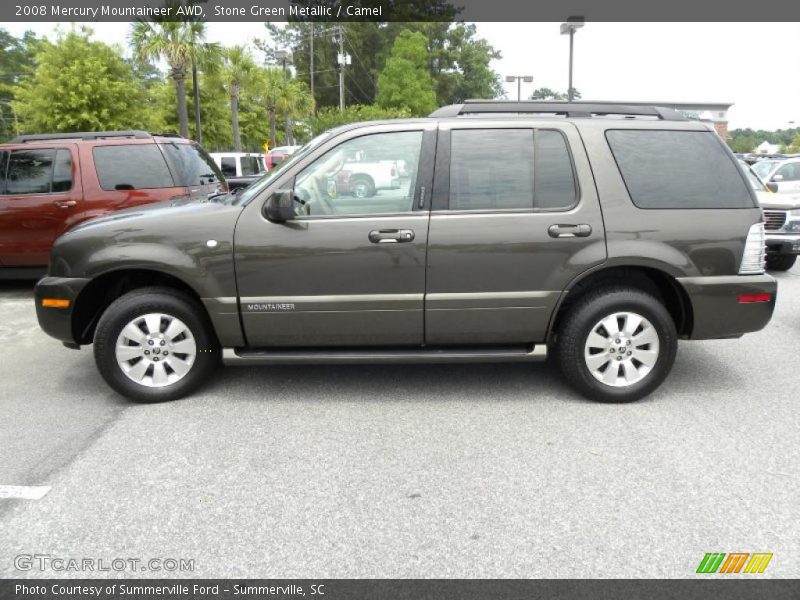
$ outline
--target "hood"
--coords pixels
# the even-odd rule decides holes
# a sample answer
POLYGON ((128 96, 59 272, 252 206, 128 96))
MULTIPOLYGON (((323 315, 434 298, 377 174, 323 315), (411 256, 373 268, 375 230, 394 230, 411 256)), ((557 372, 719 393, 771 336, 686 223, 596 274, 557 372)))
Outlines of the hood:
POLYGON ((760 206, 764 209, 783 210, 800 209, 800 195, 788 193, 774 193, 762 191, 756 191, 756 195, 760 206))
POLYGON ((67 233, 82 231, 105 226, 120 227, 146 227, 150 224, 160 224, 166 221, 177 222, 190 219, 197 215, 214 212, 224 208, 230 210, 230 206, 203 199, 204 200, 193 199, 189 196, 179 196, 163 202, 154 203, 121 210, 89 220, 78 225, 67 233))

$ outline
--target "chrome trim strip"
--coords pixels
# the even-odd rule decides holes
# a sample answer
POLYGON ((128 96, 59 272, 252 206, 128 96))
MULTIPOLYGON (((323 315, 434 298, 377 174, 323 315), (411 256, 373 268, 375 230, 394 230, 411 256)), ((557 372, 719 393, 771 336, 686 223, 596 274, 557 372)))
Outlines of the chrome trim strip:
POLYGON ((303 364, 348 364, 371 363, 404 363, 521 362, 534 362, 546 360, 548 353, 547 344, 537 344, 528 351, 509 349, 494 350, 477 348, 473 351, 462 348, 449 351, 445 349, 427 350, 386 350, 378 348, 371 350, 328 349, 300 351, 281 349, 254 352, 245 350, 241 353, 233 348, 223 348, 223 364, 234 366, 247 365, 303 364))

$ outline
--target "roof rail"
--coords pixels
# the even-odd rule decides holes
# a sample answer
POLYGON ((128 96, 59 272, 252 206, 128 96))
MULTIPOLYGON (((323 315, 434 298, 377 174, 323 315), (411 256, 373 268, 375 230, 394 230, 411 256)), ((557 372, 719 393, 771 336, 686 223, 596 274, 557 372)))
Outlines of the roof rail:
POLYGON ((71 140, 75 139, 84 140, 91 140, 120 137, 143 139, 148 139, 153 137, 149 132, 138 130, 129 130, 127 131, 111 131, 89 132, 56 133, 50 134, 45 134, 23 135, 13 138, 10 143, 21 143, 56 140, 71 140))
POLYGON ((455 104, 436 109, 429 117, 445 118, 471 114, 526 113, 538 114, 548 113, 560 115, 570 118, 589 118, 597 116, 617 115, 637 117, 642 116, 654 117, 661 120, 676 121, 686 121, 687 119, 677 111, 673 109, 633 103, 627 104, 612 102, 598 102, 524 101, 486 100, 468 100, 461 104, 455 104))

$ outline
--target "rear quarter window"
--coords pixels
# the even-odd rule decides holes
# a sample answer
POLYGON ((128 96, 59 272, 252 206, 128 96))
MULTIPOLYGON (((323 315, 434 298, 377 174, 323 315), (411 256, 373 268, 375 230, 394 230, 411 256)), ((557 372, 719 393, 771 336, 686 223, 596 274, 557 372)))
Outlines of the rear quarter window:
POLYGON ((220 181, 224 181, 224 176, 211 157, 201 148, 193 144, 168 142, 161 145, 170 162, 181 185, 189 187, 206 185, 220 181))
POLYGON ((716 134, 708 131, 631 130, 608 130, 605 135, 634 205, 643 209, 707 209, 752 208, 756 206, 746 182, 735 162, 725 150, 716 134))

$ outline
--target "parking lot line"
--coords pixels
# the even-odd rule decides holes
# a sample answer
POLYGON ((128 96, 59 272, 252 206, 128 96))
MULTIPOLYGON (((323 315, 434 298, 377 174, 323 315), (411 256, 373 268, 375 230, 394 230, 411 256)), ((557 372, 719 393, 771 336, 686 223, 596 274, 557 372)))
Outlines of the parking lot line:
POLYGON ((51 487, 49 486, 18 486, 0 485, 0 499, 20 499, 37 500, 42 498, 50 491, 51 487))

